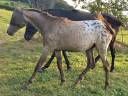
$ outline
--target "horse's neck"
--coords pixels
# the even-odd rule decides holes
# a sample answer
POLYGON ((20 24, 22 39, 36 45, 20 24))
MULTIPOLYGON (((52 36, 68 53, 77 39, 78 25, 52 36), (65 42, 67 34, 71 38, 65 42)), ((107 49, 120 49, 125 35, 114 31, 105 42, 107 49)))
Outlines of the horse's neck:
POLYGON ((54 19, 48 18, 48 17, 44 15, 45 16, 42 16, 39 20, 38 18, 38 22, 37 20, 35 24, 34 24, 38 29, 38 31, 39 29, 42 35, 46 33, 44 32, 49 32, 47 31, 51 29, 50 28, 54 25, 52 24, 55 24, 56 21, 54 19))

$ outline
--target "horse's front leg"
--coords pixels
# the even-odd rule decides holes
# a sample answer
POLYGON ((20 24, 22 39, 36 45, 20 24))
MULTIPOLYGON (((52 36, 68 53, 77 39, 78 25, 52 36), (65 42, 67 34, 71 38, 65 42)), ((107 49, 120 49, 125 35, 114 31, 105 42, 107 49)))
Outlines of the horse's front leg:
POLYGON ((114 44, 115 40, 110 43, 110 48, 112 59, 110 72, 113 72, 114 68, 115 55, 116 51, 115 53, 115 49, 114 44))
POLYGON ((62 85, 65 81, 65 79, 62 67, 62 61, 61 52, 59 51, 55 51, 55 53, 57 60, 57 65, 60 73, 61 79, 61 83, 62 85))
POLYGON ((33 73, 31 77, 29 79, 25 84, 26 85, 23 85, 22 89, 26 89, 33 81, 35 79, 36 73, 42 70, 42 68, 41 70, 42 63, 43 65, 46 60, 47 56, 49 52, 48 48, 46 47, 43 48, 42 56, 41 54, 39 61, 38 59, 38 63, 37 63, 33 73))
POLYGON ((44 67, 41 68, 42 70, 43 71, 49 67, 55 56, 55 51, 54 51, 49 60, 44 66, 44 67))
POLYGON ((67 65, 67 71, 70 71, 71 69, 70 63, 67 56, 66 51, 62 51, 63 57, 64 55, 65 62, 67 65))

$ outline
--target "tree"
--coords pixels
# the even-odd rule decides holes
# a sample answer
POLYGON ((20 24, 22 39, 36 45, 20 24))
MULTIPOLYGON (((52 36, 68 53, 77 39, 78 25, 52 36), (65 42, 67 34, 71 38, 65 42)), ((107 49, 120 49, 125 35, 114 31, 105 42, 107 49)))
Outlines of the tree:
POLYGON ((123 15, 123 11, 124 11, 128 10, 128 4, 127 0, 105 0, 107 1, 103 0, 96 0, 91 2, 87 2, 87 0, 72 0, 75 2, 82 2, 83 4, 82 8, 89 10, 91 13, 95 13, 102 12, 110 13, 116 16, 121 20, 125 21, 126 20, 126 16, 123 15))
POLYGON ((61 0, 27 0, 30 6, 30 7, 34 8, 43 9, 49 9, 56 8, 60 8, 73 9, 73 7, 69 6, 65 1, 61 0))

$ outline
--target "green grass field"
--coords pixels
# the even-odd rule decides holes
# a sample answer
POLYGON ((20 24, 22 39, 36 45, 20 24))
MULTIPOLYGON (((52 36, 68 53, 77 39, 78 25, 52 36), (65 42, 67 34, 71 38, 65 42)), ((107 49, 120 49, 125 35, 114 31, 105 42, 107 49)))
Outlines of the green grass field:
MULTIPOLYGON (((56 63, 55 59, 53 63, 44 73, 41 74, 37 73, 36 79, 33 83, 29 88, 29 89, 25 91, 21 90, 21 87, 24 82, 30 77, 34 69, 34 67, 40 56, 42 47, 41 39, 37 39, 38 36, 39 38, 39 34, 36 35, 30 42, 26 42, 23 37, 24 35, 24 28, 19 31, 12 37, 7 35, 6 31, 11 17, 11 12, 4 10, 0 10, 0 96, 128 96, 128 49, 122 51, 120 50, 116 52, 115 71, 112 73, 110 73, 110 85, 107 91, 103 90, 104 84, 104 73, 101 61, 99 61, 96 65, 95 69, 89 71, 85 78, 84 79, 77 87, 73 88, 72 86, 74 82, 78 76, 82 71, 85 68, 86 64, 85 56, 81 53, 69 53, 69 59, 71 63, 72 69, 70 72, 67 72, 64 60, 63 61, 63 67, 66 79, 65 85, 61 86, 60 87, 60 82, 59 73, 57 69, 56 63)), ((124 36, 124 41, 127 45, 128 44, 128 40, 127 36, 124 36)), ((121 36, 119 35, 117 39, 121 41, 121 36)), ((108 51, 109 62, 110 60, 110 52, 108 51)))

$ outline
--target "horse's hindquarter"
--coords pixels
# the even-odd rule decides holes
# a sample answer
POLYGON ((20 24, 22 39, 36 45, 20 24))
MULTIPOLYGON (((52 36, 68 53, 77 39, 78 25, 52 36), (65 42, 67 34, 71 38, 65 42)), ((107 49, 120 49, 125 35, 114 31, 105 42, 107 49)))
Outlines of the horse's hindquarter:
POLYGON ((58 49, 63 50, 76 51, 80 51, 84 50, 83 51, 88 49, 93 46, 93 43, 94 45, 98 37, 98 34, 100 33, 97 33, 94 23, 98 21, 96 20, 90 20, 88 21, 76 21, 68 22, 64 22, 63 25, 59 25, 59 29, 58 27, 59 30, 57 31, 58 45, 58 49))

